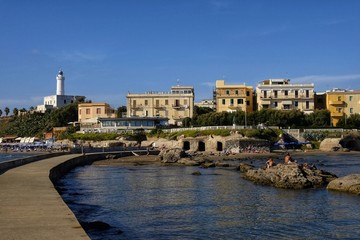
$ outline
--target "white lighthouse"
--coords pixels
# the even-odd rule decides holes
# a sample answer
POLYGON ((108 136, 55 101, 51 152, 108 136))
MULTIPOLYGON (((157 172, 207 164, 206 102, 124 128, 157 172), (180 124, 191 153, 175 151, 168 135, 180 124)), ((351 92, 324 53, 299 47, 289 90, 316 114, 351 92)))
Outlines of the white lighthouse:
POLYGON ((60 69, 56 78, 57 80, 57 86, 56 95, 65 95, 64 86, 64 82, 65 78, 63 74, 63 71, 60 69))

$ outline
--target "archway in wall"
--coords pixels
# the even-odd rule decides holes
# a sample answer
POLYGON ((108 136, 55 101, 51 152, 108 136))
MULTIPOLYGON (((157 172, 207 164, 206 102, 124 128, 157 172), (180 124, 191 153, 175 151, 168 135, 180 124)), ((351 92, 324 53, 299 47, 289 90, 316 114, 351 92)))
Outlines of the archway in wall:
POLYGON ((183 144, 183 150, 185 151, 190 150, 190 142, 188 141, 184 141, 183 144))
POLYGON ((217 143, 216 150, 217 151, 223 151, 223 143, 218 141, 217 143))
POLYGON ((205 143, 203 141, 199 141, 198 146, 198 151, 205 151, 205 143))

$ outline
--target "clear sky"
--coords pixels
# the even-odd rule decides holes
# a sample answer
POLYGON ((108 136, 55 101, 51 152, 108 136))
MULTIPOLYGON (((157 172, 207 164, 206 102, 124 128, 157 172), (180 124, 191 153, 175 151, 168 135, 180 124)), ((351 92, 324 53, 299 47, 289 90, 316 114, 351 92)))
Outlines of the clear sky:
POLYGON ((202 99, 211 98, 216 79, 225 79, 226 84, 245 84, 255 87, 260 81, 270 78, 290 78, 292 83, 314 83, 316 92, 324 91, 333 88, 360 89, 360 0, 105 0, 47 0, 0 0, 0 109, 27 108, 41 104, 44 96, 56 95, 56 76, 59 68, 63 69, 65 77, 65 94, 70 95, 83 95, 94 102, 106 102, 115 107, 126 105, 126 93, 143 93, 147 91, 168 91, 170 87, 177 84, 194 86, 197 101, 202 99))

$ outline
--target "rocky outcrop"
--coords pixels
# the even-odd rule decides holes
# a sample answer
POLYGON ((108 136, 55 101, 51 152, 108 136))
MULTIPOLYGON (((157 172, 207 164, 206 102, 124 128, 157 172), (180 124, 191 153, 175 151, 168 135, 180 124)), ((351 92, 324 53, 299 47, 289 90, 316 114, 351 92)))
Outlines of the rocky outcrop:
POLYGON ((342 149, 342 147, 340 143, 341 139, 342 138, 325 138, 320 144, 319 150, 320 149, 322 151, 326 151, 328 152, 333 151, 337 151, 342 149))
POLYGON ((354 194, 360 195, 360 174, 354 174, 336 179, 332 181, 328 184, 327 189, 332 190, 346 192, 354 194))
POLYGON ((316 168, 304 167, 303 165, 299 165, 295 163, 289 164, 279 164, 270 168, 264 169, 249 169, 245 171, 243 177, 256 183, 265 185, 269 185, 280 188, 293 189, 298 189, 318 187, 322 187, 329 183, 332 180, 336 178, 336 175, 322 170, 317 170, 316 168))
POLYGON ((160 152, 158 156, 159 160, 163 163, 177 163, 180 159, 185 157, 186 155, 185 151, 179 148, 174 148, 170 149, 165 149, 160 152))

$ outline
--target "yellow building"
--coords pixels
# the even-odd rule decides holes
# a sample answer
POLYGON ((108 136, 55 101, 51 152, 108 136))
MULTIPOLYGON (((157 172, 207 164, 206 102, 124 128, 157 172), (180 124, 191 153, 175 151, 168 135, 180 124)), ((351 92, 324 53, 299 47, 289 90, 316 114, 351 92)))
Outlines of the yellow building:
POLYGON ((279 110, 299 110, 305 113, 312 113, 314 110, 314 84, 290 84, 290 79, 267 79, 258 84, 256 89, 257 101, 257 109, 260 110, 265 108, 269 108, 279 110))
POLYGON ((133 94, 129 93, 127 96, 127 117, 164 117, 169 119, 169 124, 181 125, 183 119, 188 117, 192 118, 194 109, 194 90, 192 86, 172 86, 170 92, 164 92, 150 91, 143 94, 133 94))
POLYGON ((351 114, 360 113, 360 90, 350 90, 338 89, 334 89, 326 92, 326 106, 330 113, 332 126, 336 126, 341 119, 346 120, 351 114))
POLYGON ((78 122, 81 124, 89 123, 89 124, 93 123, 97 123, 97 119, 100 118, 114 118, 116 117, 114 109, 111 108, 109 104, 105 103, 82 103, 78 104, 78 122))
POLYGON ((240 110, 240 111, 251 112, 253 111, 253 87, 244 85, 225 85, 225 80, 216 80, 215 98, 216 110, 218 112, 232 112, 240 110))

